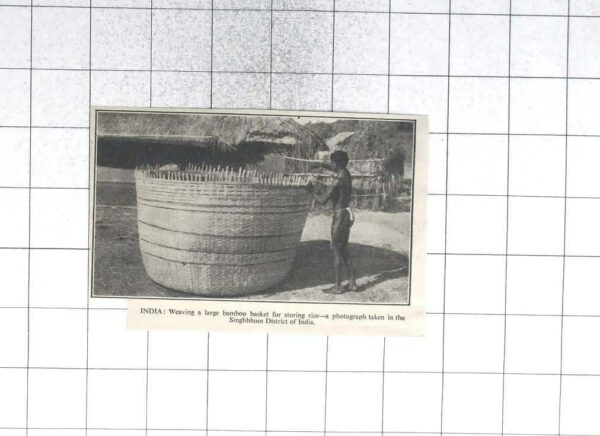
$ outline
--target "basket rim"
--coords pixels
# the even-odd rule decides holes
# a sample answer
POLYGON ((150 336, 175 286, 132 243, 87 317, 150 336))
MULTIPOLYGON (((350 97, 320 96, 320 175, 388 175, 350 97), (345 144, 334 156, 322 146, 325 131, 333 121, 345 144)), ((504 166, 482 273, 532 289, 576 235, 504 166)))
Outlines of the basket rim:
POLYGON ((227 185, 240 187, 239 186, 255 187, 279 189, 289 189, 306 190, 306 185, 279 185, 264 183, 245 182, 239 181, 240 182, 224 181, 204 181, 182 180, 169 180, 160 178, 148 177, 143 177, 146 179, 164 182, 168 184, 179 184, 200 185, 204 186, 209 185, 220 186, 227 185))
POLYGON ((200 167, 194 166, 187 168, 165 169, 161 168, 140 166, 135 169, 135 180, 150 180, 167 185, 181 184, 209 186, 240 186, 249 187, 288 188, 303 190, 312 179, 312 175, 296 173, 274 172, 265 172, 260 170, 241 168, 236 169, 228 166, 223 167, 210 165, 200 167))

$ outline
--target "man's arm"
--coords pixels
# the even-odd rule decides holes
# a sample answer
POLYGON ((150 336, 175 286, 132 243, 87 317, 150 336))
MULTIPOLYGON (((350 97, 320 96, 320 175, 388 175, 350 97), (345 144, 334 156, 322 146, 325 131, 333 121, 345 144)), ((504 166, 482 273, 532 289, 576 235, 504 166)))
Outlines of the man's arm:
POLYGON ((324 204, 330 199, 333 192, 335 188, 335 186, 328 186, 324 193, 320 194, 315 193, 314 190, 312 183, 308 185, 309 189, 309 191, 317 203, 322 204, 324 204))
POLYGON ((322 168, 327 170, 330 171, 335 172, 335 171, 331 166, 331 165, 325 162, 317 162, 310 164, 309 168, 312 169, 322 168))
POLYGON ((308 191, 309 191, 317 203, 321 204, 325 204, 332 196, 336 189, 338 189, 340 182, 339 178, 336 177, 334 183, 331 185, 327 186, 324 193, 320 194, 314 192, 314 186, 311 181, 307 186, 308 191))

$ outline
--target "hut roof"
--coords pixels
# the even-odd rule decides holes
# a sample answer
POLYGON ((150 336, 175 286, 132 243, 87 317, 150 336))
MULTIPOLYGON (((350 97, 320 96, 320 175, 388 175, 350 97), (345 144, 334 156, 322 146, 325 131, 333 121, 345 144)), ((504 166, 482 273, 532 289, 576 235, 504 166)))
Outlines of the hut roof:
POLYGON ((116 142, 127 145, 140 143, 209 148, 213 147, 221 152, 237 150, 248 144, 260 144, 269 148, 269 152, 275 152, 290 156, 301 157, 311 157, 316 151, 327 149, 325 144, 315 133, 288 117, 196 114, 192 113, 126 112, 99 112, 97 124, 97 134, 99 142, 116 142))

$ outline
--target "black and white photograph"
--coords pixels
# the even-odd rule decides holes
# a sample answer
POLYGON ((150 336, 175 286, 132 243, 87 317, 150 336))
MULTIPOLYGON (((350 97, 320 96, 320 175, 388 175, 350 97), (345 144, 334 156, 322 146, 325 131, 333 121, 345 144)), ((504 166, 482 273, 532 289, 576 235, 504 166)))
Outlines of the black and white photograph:
POLYGON ((600 0, 0 0, 0 436, 600 436, 600 311, 600 0))
POLYGON ((423 199, 426 191, 423 158, 426 144, 418 142, 417 131, 424 128, 424 117, 361 116, 356 114, 137 110, 133 109, 95 109, 92 136, 92 175, 96 185, 92 201, 92 297, 235 300, 318 303, 323 302, 410 305, 421 273, 422 265, 413 265, 415 252, 423 251, 424 226, 423 199))

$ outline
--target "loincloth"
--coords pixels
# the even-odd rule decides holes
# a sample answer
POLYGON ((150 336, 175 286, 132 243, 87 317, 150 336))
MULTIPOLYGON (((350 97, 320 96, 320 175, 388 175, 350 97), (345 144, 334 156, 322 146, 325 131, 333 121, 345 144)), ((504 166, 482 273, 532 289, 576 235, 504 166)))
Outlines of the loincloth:
POLYGON ((350 230, 354 222, 354 212, 349 208, 335 210, 332 218, 331 237, 331 245, 348 245, 350 230))

